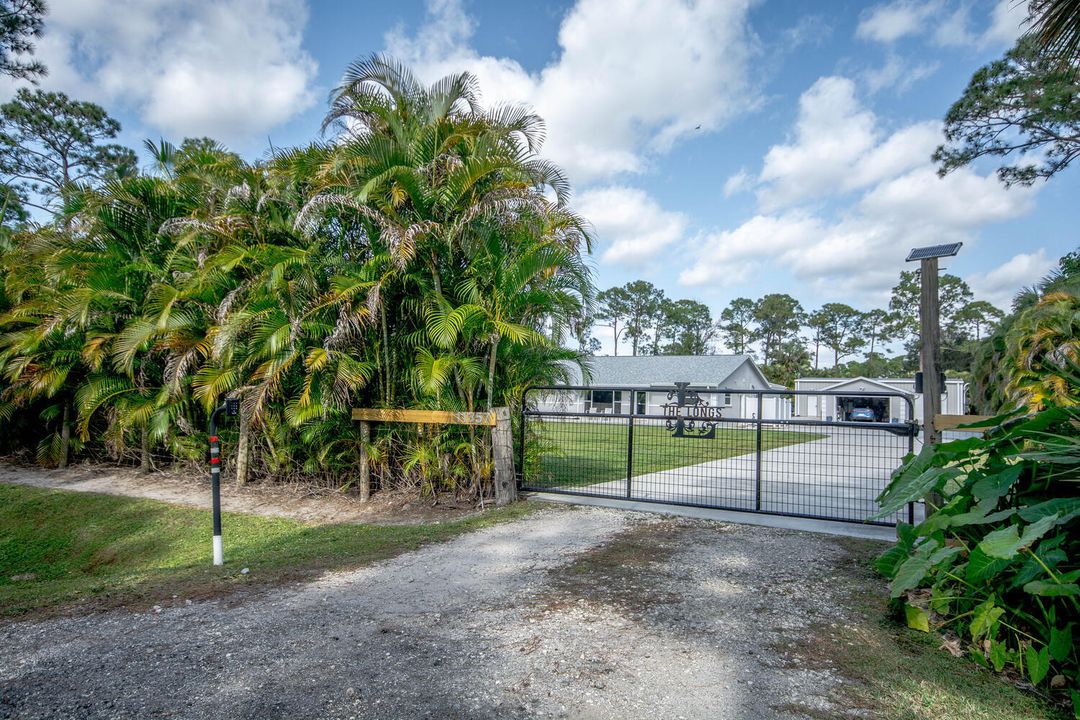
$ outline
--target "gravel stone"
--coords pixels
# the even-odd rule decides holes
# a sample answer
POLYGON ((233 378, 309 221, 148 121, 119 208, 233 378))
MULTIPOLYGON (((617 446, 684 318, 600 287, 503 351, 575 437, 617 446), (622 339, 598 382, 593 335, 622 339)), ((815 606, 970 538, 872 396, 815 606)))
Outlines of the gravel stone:
POLYGON ((564 508, 545 509, 518 521, 495 526, 354 571, 327 574, 313 583, 285 587, 240 603, 175 601, 175 605, 0 626, 0 718, 200 718, 650 718, 792 718, 792 707, 805 707, 809 716, 830 715, 829 690, 842 680, 827 671, 797 667, 776 648, 793 647, 813 625, 849 622, 835 587, 843 584, 844 548, 829 536, 608 510, 564 508))

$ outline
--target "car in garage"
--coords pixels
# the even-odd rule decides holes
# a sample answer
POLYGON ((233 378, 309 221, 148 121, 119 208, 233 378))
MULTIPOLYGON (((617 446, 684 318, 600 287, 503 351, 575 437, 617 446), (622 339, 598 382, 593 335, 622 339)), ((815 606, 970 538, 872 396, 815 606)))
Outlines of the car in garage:
POLYGON ((857 407, 852 409, 849 415, 849 420, 857 422, 876 422, 878 419, 874 409, 867 407, 857 407))

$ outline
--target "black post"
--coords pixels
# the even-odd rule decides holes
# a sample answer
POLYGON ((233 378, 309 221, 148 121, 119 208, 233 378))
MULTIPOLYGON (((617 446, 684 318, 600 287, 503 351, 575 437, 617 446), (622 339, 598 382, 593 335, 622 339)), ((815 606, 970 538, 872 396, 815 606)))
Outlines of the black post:
POLYGON ((762 435, 763 431, 762 425, 763 393, 759 392, 757 395, 756 432, 756 472, 755 495, 755 507, 756 511, 761 511, 762 507, 762 461, 763 439, 762 435))
MULTIPOLYGON (((918 431, 914 415, 914 402, 910 399, 906 399, 908 406, 908 413, 911 425, 911 430, 908 435, 908 450, 909 454, 914 454, 915 438, 918 431)), ((908 524, 915 525, 915 502, 908 502, 908 524)))
POLYGON ((227 416, 235 416, 239 414, 239 400, 235 398, 226 398, 223 404, 216 408, 211 414, 209 421, 210 469, 211 474, 213 529, 213 564, 218 566, 223 565, 223 551, 221 521, 220 482, 220 444, 217 432, 217 416, 224 411, 227 416))
POLYGON ((525 484, 525 453, 527 410, 527 396, 531 388, 527 386, 522 394, 519 435, 519 441, 518 487, 519 491, 525 484))
POLYGON ((216 422, 218 414, 223 410, 224 405, 215 409, 211 415, 209 423, 210 466, 212 493, 213 536, 213 565, 223 565, 223 552, 221 522, 220 495, 220 445, 217 430, 216 422))
POLYGON ((632 496, 631 484, 633 456, 633 430, 634 426, 632 413, 628 418, 628 435, 627 458, 626 493, 627 500, 632 496))

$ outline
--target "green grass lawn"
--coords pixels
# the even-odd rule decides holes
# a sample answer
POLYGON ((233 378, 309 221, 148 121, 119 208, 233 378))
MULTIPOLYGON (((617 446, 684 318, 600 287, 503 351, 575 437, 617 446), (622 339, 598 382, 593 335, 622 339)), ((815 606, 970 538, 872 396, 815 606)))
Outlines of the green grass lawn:
MULTIPOLYGON (((625 421, 606 423, 550 422, 535 425, 539 435, 537 447, 541 449, 538 472, 528 478, 528 486, 571 487, 624 479, 627 472, 627 454, 628 436, 625 421)), ((661 425, 634 425, 633 436, 634 476, 753 453, 756 447, 756 430, 718 426, 714 439, 686 438, 671 438, 671 432, 661 425)), ((763 451, 788 445, 821 439, 824 435, 807 432, 764 430, 762 437, 763 451)))
POLYGON ((180 507, 155 501, 0 484, 0 616, 44 615, 77 606, 91 609, 211 596, 309 578, 324 570, 355 567, 530 512, 536 505, 522 503, 459 520, 411 525, 314 525, 287 519, 227 513, 222 517, 226 565, 216 568, 211 565, 211 516, 209 511, 180 507))

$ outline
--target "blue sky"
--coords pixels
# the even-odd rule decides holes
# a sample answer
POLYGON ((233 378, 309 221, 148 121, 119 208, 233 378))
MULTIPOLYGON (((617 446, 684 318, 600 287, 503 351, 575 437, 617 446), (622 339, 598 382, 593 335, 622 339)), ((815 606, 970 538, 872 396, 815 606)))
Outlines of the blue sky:
POLYGON ((979 296, 1004 306, 1017 289, 1036 280, 1079 241, 1071 225, 1078 188, 1077 168, 1030 189, 1003 189, 986 164, 938 180, 928 157, 940 139, 940 120, 978 67, 1001 55, 1017 36, 1025 8, 1014 0, 906 0, 807 4, 790 0, 585 0, 529 3, 444 0, 386 3, 342 3, 314 0, 226 0, 177 3, 164 0, 54 0, 38 54, 51 70, 42 86, 99 102, 124 124, 124 142, 138 148, 144 138, 212 135, 254 159, 268 147, 303 144, 316 137, 328 94, 349 62, 373 52, 392 52, 428 81, 452 71, 470 70, 479 77, 485 102, 528 102, 549 122, 545 154, 565 166, 575 186, 574 204, 593 224, 596 240, 593 261, 601 288, 645 277, 674 297, 697 297, 718 312, 733 297, 788 291, 809 308, 834 300, 865 308, 884 303, 911 246, 961 240, 966 247, 947 267, 968 280, 979 296))

